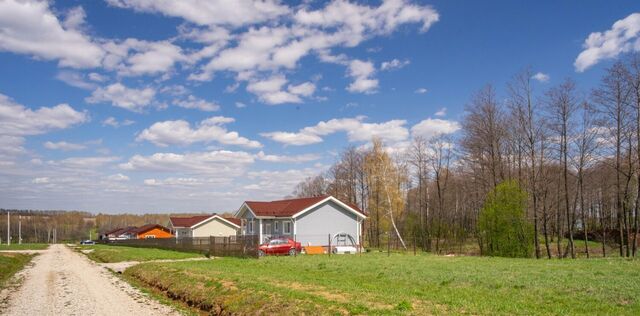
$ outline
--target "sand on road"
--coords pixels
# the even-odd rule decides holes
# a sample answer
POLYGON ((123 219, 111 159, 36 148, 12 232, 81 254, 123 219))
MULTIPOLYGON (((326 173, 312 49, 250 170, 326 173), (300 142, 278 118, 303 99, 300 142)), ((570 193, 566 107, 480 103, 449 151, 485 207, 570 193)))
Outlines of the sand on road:
POLYGON ((63 245, 53 245, 34 258, 32 264, 19 274, 25 279, 15 292, 9 294, 5 301, 0 307, 0 314, 5 315, 156 315, 180 315, 177 311, 150 298, 102 267, 92 262, 87 258, 63 245))

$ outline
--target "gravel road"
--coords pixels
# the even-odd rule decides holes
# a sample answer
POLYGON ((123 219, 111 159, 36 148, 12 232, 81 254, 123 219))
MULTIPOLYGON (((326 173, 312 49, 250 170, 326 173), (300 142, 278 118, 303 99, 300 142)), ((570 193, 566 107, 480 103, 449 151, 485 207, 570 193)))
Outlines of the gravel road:
POLYGON ((71 250, 67 247, 62 245, 53 245, 33 259, 33 264, 20 273, 24 280, 14 293, 8 295, 4 303, 0 307, 0 314, 5 315, 156 315, 179 315, 179 313, 167 306, 158 303, 82 255, 71 250))

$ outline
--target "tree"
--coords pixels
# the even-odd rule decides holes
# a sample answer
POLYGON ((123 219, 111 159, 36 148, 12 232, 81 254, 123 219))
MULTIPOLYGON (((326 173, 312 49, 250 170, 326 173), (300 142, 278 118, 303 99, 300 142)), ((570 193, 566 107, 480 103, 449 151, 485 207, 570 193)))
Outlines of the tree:
POLYGON ((526 218, 525 210, 527 203, 527 195, 525 191, 521 189, 518 183, 513 180, 508 180, 498 185, 488 196, 484 206, 480 213, 478 225, 478 229, 480 238, 481 248, 484 255, 508 257, 530 257, 533 252, 533 228, 526 218))

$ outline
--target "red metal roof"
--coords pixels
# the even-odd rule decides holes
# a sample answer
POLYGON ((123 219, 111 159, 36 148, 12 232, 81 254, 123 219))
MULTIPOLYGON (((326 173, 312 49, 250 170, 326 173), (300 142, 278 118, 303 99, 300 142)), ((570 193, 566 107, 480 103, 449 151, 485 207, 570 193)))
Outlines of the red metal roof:
MULTIPOLYGON (((329 197, 326 195, 324 196, 302 198, 279 200, 266 202, 256 201, 246 201, 247 206, 251 209, 256 216, 290 217, 299 212, 307 208, 316 204, 329 197)), ((350 207, 364 215, 366 214, 356 206, 346 203, 350 207)))
POLYGON ((240 219, 236 218, 228 217, 222 217, 216 214, 210 215, 203 215, 188 217, 169 217, 173 227, 192 227, 197 224, 213 216, 217 216, 234 224, 240 226, 241 224, 240 219))
POLYGON ((173 227, 191 227, 209 218, 216 214, 211 214, 213 215, 202 215, 187 217, 170 217, 170 221, 171 221, 173 227))

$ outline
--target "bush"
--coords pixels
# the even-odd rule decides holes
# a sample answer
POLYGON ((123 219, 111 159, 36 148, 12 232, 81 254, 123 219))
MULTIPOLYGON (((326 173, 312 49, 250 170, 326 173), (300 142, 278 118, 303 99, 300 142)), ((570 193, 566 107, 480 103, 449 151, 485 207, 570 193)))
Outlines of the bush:
POLYGON ((532 225, 527 222, 525 210, 527 203, 527 194, 519 186, 517 182, 513 181, 505 181, 497 186, 488 196, 482 209, 479 216, 478 227, 481 249, 483 255, 507 257, 530 257, 533 252, 533 239, 534 233, 532 225))

